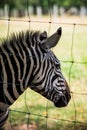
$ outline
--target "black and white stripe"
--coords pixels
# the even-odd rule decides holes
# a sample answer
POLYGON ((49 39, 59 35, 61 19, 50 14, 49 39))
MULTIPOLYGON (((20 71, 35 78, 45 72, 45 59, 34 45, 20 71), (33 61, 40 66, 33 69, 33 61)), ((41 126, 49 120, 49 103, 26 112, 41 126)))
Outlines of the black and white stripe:
POLYGON ((0 128, 3 126, 7 118, 8 118, 9 112, 8 110, 3 110, 5 111, 0 110, 0 128))
POLYGON ((4 40, 0 47, 0 126, 3 125, 8 116, 8 109, 11 104, 13 104, 16 99, 23 93, 25 89, 29 87, 35 91, 39 93, 50 100, 54 102, 55 106, 60 107, 67 105, 68 102, 70 98, 69 92, 70 93, 68 86, 61 72, 60 67, 60 63, 58 59, 55 56, 50 49, 50 48, 55 46, 60 38, 61 34, 61 28, 59 28, 56 33, 49 37, 47 37, 47 33, 45 32, 42 33, 38 32, 32 32, 26 31, 28 32, 22 32, 16 35, 14 33, 9 40, 4 40), (61 100, 58 104, 58 99, 59 101, 61 98, 61 100))

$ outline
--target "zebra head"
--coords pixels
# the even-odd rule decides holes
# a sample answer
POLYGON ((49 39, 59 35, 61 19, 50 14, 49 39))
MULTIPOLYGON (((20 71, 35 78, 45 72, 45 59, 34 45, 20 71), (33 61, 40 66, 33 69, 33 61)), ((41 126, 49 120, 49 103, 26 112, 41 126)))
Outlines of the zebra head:
POLYGON ((40 33, 38 43, 38 51, 39 55, 38 60, 38 64, 35 66, 33 74, 33 78, 31 86, 31 88, 45 97, 53 102, 56 107, 63 107, 67 105, 71 97, 70 92, 70 90, 66 80, 65 79, 61 71, 60 62, 56 57, 52 51, 50 49, 55 46, 58 42, 61 36, 62 32, 62 28, 60 27, 52 36, 48 37, 46 32, 40 33))

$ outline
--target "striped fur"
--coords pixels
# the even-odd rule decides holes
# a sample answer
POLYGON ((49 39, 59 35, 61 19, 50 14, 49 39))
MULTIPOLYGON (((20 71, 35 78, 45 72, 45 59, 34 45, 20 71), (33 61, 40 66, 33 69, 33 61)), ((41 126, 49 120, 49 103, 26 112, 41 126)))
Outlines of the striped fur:
POLYGON ((14 103, 14 102, 25 90, 25 89, 29 87, 35 91, 39 93, 48 99, 54 102, 55 106, 59 107, 66 106, 69 100, 70 100, 70 96, 69 94, 70 92, 67 84, 61 72, 59 59, 58 60, 50 49, 46 50, 42 47, 41 42, 45 40, 48 37, 42 36, 42 33, 38 32, 32 32, 26 31, 28 32, 21 32, 18 34, 17 35, 13 34, 9 40, 5 40, 3 41, 1 46, 0 47, 0 109, 2 113, 0 115, 0 125, 3 125, 8 116, 8 109, 10 105, 14 103), (63 101, 64 103, 61 102, 63 101), (59 104, 58 102, 59 100, 59 104))
POLYGON ((8 117, 9 113, 9 111, 7 110, 4 111, 0 110, 0 129, 4 124, 5 122, 8 117))

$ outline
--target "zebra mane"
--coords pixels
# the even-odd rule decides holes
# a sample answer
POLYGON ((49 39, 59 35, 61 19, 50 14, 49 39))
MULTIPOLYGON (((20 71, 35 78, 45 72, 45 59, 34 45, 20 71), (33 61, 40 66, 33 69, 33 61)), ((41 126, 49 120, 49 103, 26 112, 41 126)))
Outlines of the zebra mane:
MULTIPOLYGON (((2 39, 1 40, 1 45, 4 46, 8 46, 12 44, 24 44, 25 42, 29 44, 27 45, 34 44, 34 40, 38 41, 37 40, 40 34, 40 31, 22 31, 17 33, 12 33, 9 37, 2 39)), ((35 41, 35 43, 36 43, 36 42, 35 41)))

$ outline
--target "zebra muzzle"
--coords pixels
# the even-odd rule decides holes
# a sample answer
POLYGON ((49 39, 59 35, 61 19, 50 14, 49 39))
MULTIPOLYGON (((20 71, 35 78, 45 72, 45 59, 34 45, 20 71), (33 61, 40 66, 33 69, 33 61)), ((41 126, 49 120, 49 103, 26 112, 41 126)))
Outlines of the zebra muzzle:
POLYGON ((70 101, 71 97, 72 96, 68 93, 69 94, 61 94, 58 96, 59 95, 55 95, 54 101, 53 101, 55 106, 58 107, 63 107, 67 106, 69 101, 70 101))

